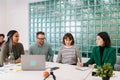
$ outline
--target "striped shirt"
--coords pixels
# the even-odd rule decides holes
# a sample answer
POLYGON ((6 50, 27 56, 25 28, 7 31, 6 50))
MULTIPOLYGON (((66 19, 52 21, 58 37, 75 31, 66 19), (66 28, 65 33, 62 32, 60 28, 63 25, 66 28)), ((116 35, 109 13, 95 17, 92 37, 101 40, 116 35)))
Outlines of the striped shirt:
POLYGON ((81 62, 80 52, 78 47, 74 45, 70 47, 68 47, 62 46, 59 51, 58 54, 57 61, 55 62, 66 64, 72 64, 70 65, 74 64, 77 64, 78 58, 81 62))

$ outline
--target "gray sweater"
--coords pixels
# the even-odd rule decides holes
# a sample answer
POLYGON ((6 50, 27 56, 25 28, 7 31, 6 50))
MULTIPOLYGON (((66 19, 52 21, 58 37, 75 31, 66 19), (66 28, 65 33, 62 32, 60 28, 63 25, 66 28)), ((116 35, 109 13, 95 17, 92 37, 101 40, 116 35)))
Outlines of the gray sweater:
POLYGON ((57 61, 55 62, 66 64, 71 64, 72 66, 72 64, 76 65, 78 60, 78 58, 81 62, 80 52, 78 47, 74 45, 68 48, 64 46, 61 47, 58 53, 57 61))

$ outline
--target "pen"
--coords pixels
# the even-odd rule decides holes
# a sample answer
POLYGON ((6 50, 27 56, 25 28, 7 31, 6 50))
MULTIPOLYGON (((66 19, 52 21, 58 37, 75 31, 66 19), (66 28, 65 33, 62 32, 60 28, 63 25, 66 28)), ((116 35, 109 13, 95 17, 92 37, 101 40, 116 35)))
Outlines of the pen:
POLYGON ((81 62, 80 58, 77 58, 77 62, 81 62))

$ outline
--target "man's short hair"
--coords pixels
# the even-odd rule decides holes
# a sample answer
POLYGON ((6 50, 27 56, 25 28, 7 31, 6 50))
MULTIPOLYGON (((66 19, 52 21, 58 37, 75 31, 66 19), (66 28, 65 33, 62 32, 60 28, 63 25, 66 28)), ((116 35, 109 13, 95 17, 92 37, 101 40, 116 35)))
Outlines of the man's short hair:
POLYGON ((2 35, 4 39, 5 37, 5 35, 4 34, 0 34, 1 37, 2 35))
POLYGON ((36 33, 36 36, 40 34, 45 35, 45 33, 41 31, 40 31, 36 33))

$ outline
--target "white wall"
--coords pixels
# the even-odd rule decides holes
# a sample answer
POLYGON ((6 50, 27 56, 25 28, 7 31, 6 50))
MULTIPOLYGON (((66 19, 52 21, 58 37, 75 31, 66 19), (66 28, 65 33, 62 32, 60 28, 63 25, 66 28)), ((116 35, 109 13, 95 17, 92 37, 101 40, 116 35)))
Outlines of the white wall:
POLYGON ((14 29, 18 31, 20 35, 20 42, 23 43, 25 50, 28 50, 29 46, 29 3, 33 2, 44 1, 42 0, 0 0, 0 34, 1 32, 4 33, 6 35, 9 30, 14 29))
POLYGON ((6 20, 5 22, 6 18, 6 1, 4 0, 0 0, 0 33, 4 33, 5 29, 5 24, 6 20))

